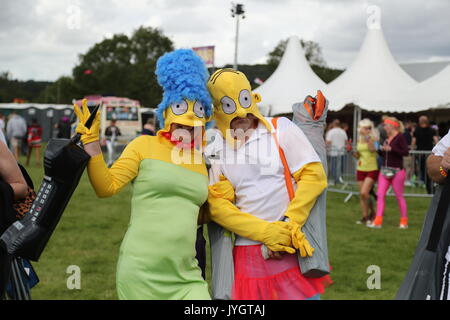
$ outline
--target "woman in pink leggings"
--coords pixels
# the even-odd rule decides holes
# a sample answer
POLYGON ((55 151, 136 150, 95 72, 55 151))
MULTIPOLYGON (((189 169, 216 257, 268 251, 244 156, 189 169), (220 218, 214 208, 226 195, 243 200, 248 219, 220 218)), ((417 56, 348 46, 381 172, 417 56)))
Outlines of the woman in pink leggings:
POLYGON ((407 142, 402 133, 404 129, 402 123, 394 117, 389 117, 384 120, 384 127, 388 137, 379 152, 383 158, 383 166, 380 174, 378 178, 377 201, 377 212, 375 220, 368 226, 374 228, 381 228, 385 206, 385 199, 389 186, 392 185, 399 207, 401 216, 399 228, 404 229, 408 228, 407 205, 404 196, 404 185, 406 174, 403 164, 403 157, 408 155, 409 151, 407 142))

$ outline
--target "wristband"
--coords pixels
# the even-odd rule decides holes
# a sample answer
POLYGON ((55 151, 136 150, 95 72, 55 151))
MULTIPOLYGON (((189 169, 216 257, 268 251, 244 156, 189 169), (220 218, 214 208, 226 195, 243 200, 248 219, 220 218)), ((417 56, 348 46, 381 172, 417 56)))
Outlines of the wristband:
POLYGON ((446 170, 441 166, 440 165, 439 169, 441 176, 444 176, 442 177, 447 178, 448 174, 447 170, 446 170))

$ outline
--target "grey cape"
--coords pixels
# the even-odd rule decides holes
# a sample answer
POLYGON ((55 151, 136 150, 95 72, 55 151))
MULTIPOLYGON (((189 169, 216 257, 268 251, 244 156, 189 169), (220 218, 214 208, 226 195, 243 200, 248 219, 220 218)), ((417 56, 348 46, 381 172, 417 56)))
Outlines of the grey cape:
MULTIPOLYGON (((328 255, 326 220, 326 189, 322 194, 318 197, 314 206, 311 211, 307 221, 302 229, 314 250, 312 257, 303 258, 299 256, 299 262, 302 273, 305 277, 318 278, 329 274, 330 270, 328 255)), ((314 148, 320 159, 326 173, 327 171, 327 166, 326 147, 324 137, 324 129, 326 122, 328 107, 328 100, 322 115, 318 120, 313 120, 305 108, 303 103, 297 103, 293 105, 293 121, 304 133, 314 148)))

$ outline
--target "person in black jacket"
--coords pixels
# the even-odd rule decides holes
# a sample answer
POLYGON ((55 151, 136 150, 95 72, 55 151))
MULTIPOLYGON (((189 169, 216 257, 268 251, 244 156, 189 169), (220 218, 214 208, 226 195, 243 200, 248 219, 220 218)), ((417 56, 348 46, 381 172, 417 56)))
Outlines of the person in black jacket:
MULTIPOLYGON (((438 133, 431 127, 427 116, 424 115, 419 117, 418 125, 414 133, 412 141, 412 145, 416 150, 421 151, 431 151, 438 142, 438 133)), ((428 155, 424 154, 420 154, 419 159, 420 179, 425 183, 428 194, 433 194, 432 181, 427 174, 426 169, 426 160, 428 155)))

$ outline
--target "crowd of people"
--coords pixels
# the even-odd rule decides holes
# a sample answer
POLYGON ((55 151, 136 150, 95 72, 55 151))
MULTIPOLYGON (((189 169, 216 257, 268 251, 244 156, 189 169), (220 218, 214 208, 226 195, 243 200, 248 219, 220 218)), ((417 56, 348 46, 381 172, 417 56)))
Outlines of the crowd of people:
MULTIPOLYGON (((17 161, 21 155, 26 156, 26 165, 29 166, 33 152, 35 155, 35 165, 40 166, 42 162, 41 157, 42 138, 44 129, 36 118, 32 118, 28 124, 25 118, 15 111, 13 111, 6 117, 0 112, 0 139, 12 152, 17 161)), ((116 152, 117 146, 117 138, 122 135, 120 130, 116 123, 116 120, 111 120, 109 125, 105 129, 102 144, 106 149, 108 157, 108 164, 110 167, 117 158, 116 152)), ((62 116, 59 120, 53 127, 56 131, 53 132, 55 138, 70 139, 73 134, 73 126, 68 116, 62 116)), ((153 119, 151 119, 143 126, 142 135, 154 135, 153 119)))
POLYGON ((408 227, 407 207, 404 195, 405 186, 411 186, 413 181, 426 188, 428 194, 432 194, 434 182, 427 173, 426 160, 440 139, 448 129, 444 122, 439 127, 435 124, 431 124, 427 116, 423 115, 418 118, 417 124, 411 121, 402 122, 394 117, 383 116, 381 121, 377 126, 369 119, 364 119, 359 122, 356 145, 352 147, 344 123, 342 126, 337 118, 329 124, 325 137, 328 147, 329 171, 329 180, 333 183, 343 183, 344 171, 351 155, 356 159, 356 166, 355 175, 359 189, 362 218, 356 222, 374 228, 381 228, 385 205, 386 194, 391 186, 397 200, 400 212, 400 219, 399 228, 404 229, 408 227))
POLYGON ((21 115, 14 111, 9 114, 7 121, 2 113, 0 116, 0 138, 2 142, 10 148, 16 160, 18 160, 21 154, 25 155, 27 159, 25 164, 29 165, 32 152, 35 150, 35 161, 36 165, 40 165, 41 159, 40 151, 42 139, 42 128, 38 122, 34 117, 28 125, 26 121, 21 115))

